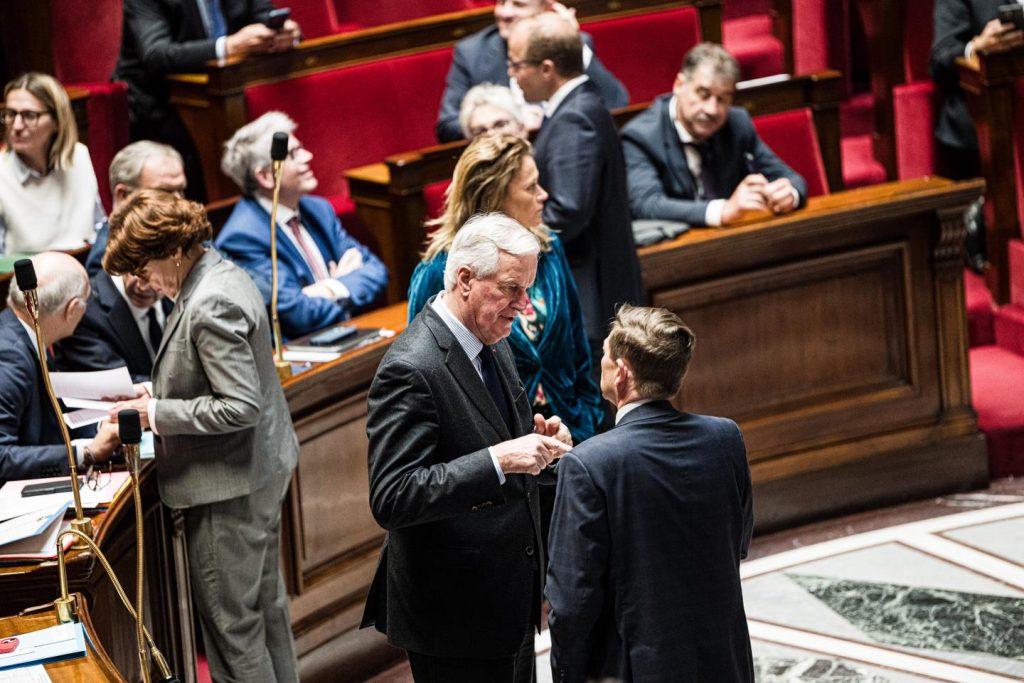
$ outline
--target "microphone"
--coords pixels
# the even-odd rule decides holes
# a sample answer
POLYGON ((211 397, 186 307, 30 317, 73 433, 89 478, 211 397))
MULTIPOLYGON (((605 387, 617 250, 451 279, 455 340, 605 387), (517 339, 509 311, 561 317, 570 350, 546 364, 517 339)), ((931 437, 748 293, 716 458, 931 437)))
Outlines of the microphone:
POLYGON ((271 145, 271 155, 274 180, 274 186, 270 219, 270 236, 272 276, 271 291, 271 317, 275 358, 275 366, 280 381, 284 381, 292 376, 291 365, 283 360, 282 338, 278 313, 278 273, 277 250, 277 211, 279 204, 279 195, 281 183, 283 162, 287 156, 290 137, 289 133, 280 131, 273 134, 271 145))
POLYGON ((139 412, 133 409, 125 409, 118 412, 119 437, 122 443, 131 478, 136 518, 136 601, 135 616, 137 649, 144 683, 149 683, 149 660, 143 628, 144 622, 143 604, 144 586, 144 544, 143 517, 139 482, 140 456, 140 446, 142 431, 139 412))
MULTIPOLYGON (((27 309, 33 325, 42 378, 64 442, 68 459, 71 487, 75 509, 75 518, 71 523, 71 527, 91 539, 93 535, 92 520, 84 517, 79 488, 80 484, 77 473, 77 461, 68 430, 63 418, 63 414, 52 386, 46 361, 46 347, 39 323, 38 284, 33 262, 29 259, 19 259, 15 264, 15 273, 17 285, 24 295, 27 309)), ((81 549, 86 547, 82 542, 76 541, 74 548, 81 549)))

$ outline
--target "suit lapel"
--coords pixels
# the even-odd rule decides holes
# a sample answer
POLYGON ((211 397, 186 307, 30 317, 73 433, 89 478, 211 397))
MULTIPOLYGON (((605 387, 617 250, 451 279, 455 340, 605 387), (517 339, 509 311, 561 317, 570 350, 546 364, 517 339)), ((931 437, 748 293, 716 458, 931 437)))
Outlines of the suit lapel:
POLYGON ((145 344, 138 326, 129 306, 117 290, 110 277, 104 273, 99 277, 94 278, 94 282, 97 299, 100 305, 105 311, 111 323, 110 328, 115 336, 121 341, 124 353, 132 359, 125 358, 131 367, 146 367, 151 363, 145 344))
POLYGON ((690 170, 686 157, 683 145, 668 110, 670 99, 667 98, 658 102, 658 112, 659 126, 662 133, 662 142, 665 148, 668 170, 680 189, 682 194, 697 197, 697 183, 690 170))
POLYGON ((221 256, 214 249, 208 249, 196 262, 182 284, 181 290, 176 298, 174 306, 166 321, 161 343, 154 358, 152 376, 156 376, 156 370, 168 343, 174 334, 181 320, 183 311, 186 307, 188 299, 207 272, 222 260, 221 256))
POLYGON ((470 400, 481 414, 504 439, 510 438, 509 430, 493 401, 475 367, 446 324, 428 303, 424 308, 426 313, 425 322, 435 338, 440 348, 446 350, 445 363, 454 378, 470 400))
MULTIPOLYGON (((279 223, 276 227, 276 231, 278 255, 278 261, 287 261, 298 269, 300 277, 300 284, 309 285, 315 282, 312 270, 291 238, 287 235, 283 226, 279 223)), ((251 208, 257 215, 264 226, 268 226, 270 222, 270 216, 256 200, 247 198, 242 201, 251 202, 251 208)), ((270 248, 270 240, 269 231, 262 232, 268 255, 270 248)), ((309 214, 299 211, 300 220, 309 214)), ((312 229, 309 234, 313 234, 312 229)))

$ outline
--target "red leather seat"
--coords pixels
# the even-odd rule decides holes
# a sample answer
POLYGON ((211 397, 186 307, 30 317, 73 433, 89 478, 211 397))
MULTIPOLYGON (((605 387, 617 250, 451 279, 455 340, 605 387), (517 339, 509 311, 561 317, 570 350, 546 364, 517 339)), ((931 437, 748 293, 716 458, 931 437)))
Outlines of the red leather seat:
POLYGON ((808 196, 817 196, 829 193, 827 177, 818 139, 811 112, 807 107, 778 113, 758 116, 753 121, 759 136, 779 157, 804 178, 807 183, 808 196))
POLYGON ((690 48, 702 40, 698 15, 695 7, 687 6, 669 10, 583 23, 581 28, 592 35, 596 52, 604 64, 626 86, 632 103, 649 101, 658 95, 669 91, 681 66, 683 57, 690 48), (638 45, 643 57, 638 59, 638 45))
POLYGON ((769 0, 723 0, 723 14, 722 29, 723 45, 740 63, 743 79, 753 79, 785 72, 785 57, 783 44, 773 33, 772 7, 769 0))

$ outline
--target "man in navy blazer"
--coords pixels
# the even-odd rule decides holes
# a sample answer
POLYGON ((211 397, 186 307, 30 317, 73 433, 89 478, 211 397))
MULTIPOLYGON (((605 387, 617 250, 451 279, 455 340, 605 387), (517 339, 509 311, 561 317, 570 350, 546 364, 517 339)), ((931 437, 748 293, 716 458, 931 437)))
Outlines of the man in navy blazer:
MULTIPOLYGON (((436 126, 436 134, 439 142, 450 142, 464 137, 458 118, 462 99, 473 86, 485 83, 514 87, 507 71, 507 41, 513 26, 520 20, 532 17, 546 11, 553 11, 575 23, 574 10, 570 10, 560 3, 549 0, 496 0, 494 9, 495 25, 473 34, 456 43, 436 126)), ((629 101, 627 90, 600 61, 594 53, 591 36, 583 34, 583 59, 586 72, 593 82, 605 106, 610 109, 625 106, 629 101)))
POLYGON ((313 156, 293 134, 296 123, 282 112, 269 112, 237 131, 225 145, 222 170, 237 183, 243 194, 215 241, 215 247, 249 272, 269 303, 271 275, 269 222, 274 183, 269 153, 273 132, 290 133, 288 156, 283 164, 278 213, 277 240, 279 273, 278 310, 283 336, 291 339, 346 320, 361 308, 375 301, 387 285, 388 271, 377 256, 345 232, 327 199, 308 195, 317 187, 318 182, 309 164, 313 156))
POLYGON ((778 214, 790 212, 806 201, 807 192, 805 180, 776 156, 758 136, 749 115, 744 109, 731 106, 739 73, 737 61, 720 46, 712 43, 702 43, 691 49, 685 57, 671 94, 658 97, 650 108, 624 126, 621 133, 628 174, 629 196, 633 218, 681 221, 696 226, 728 225, 742 218, 746 210, 769 210, 778 214))
MULTIPOLYGON (((67 456, 61 433, 44 385, 34 330, 24 297, 16 282, 12 281, 6 309, 0 312, 0 485, 9 480, 60 476, 69 472, 67 456)), ((70 255, 46 251, 32 258, 38 283, 40 331, 46 345, 67 337, 72 333, 85 311, 90 289, 84 268, 70 255)), ((119 444, 116 425, 103 424, 93 438, 76 439, 74 444, 77 463, 84 466, 107 460, 119 444)))
POLYGON ((640 270, 631 229, 623 156, 615 125, 581 64, 579 31, 570 23, 551 12, 517 23, 509 39, 509 74, 516 77, 528 102, 548 101, 547 113, 534 146, 541 184, 549 194, 543 210, 543 222, 560 235, 577 286, 586 332, 596 366, 608 324, 618 303, 640 303, 643 298, 640 270))
POLYGON ((622 306, 605 343, 601 367, 602 395, 617 408, 616 427, 577 446, 561 459, 550 537, 547 589, 553 680, 562 683, 605 680, 648 683, 689 681, 753 682, 751 647, 741 592, 739 563, 747 554, 753 523, 751 480, 741 433, 733 420, 679 412, 670 403, 678 394, 692 354, 695 337, 676 315, 665 309, 622 306))

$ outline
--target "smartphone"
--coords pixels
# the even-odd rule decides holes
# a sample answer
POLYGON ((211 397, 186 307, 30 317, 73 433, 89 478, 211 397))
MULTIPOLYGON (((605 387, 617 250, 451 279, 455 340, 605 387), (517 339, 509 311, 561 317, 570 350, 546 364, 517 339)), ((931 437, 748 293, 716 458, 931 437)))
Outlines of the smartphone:
MULTIPOLYGON (((58 493, 72 492, 71 483, 68 479, 63 481, 47 482, 43 482, 26 485, 21 492, 21 497, 28 497, 58 493)), ((80 489, 83 482, 79 478, 78 483, 80 489)))
POLYGON ((285 22, 290 18, 291 8, 281 8, 272 10, 267 14, 266 18, 263 22, 266 27, 276 30, 279 30, 284 27, 285 22))
POLYGON ((349 326, 339 326, 334 328, 310 337, 309 343, 314 346, 327 346, 338 343, 352 335, 356 334, 358 328, 349 326))
POLYGON ((1013 24, 1017 30, 1024 30, 1024 7, 1018 3, 1001 5, 998 9, 998 17, 1000 21, 1005 24, 1013 24))

